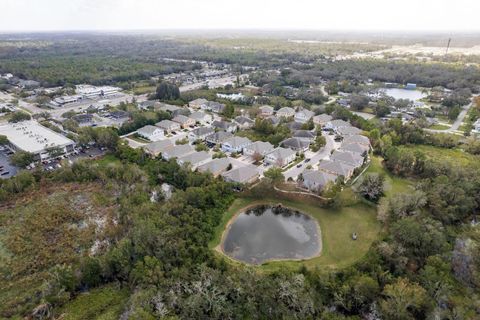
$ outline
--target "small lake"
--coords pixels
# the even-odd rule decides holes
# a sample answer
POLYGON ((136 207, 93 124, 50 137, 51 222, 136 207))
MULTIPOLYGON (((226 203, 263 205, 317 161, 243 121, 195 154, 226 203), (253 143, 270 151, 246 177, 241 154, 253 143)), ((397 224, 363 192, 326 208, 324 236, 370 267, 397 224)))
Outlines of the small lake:
POLYGON ((390 96, 397 100, 400 99, 407 99, 413 101, 417 101, 427 96, 427 95, 418 90, 410 90, 398 88, 386 88, 388 89, 383 89, 386 95, 390 96))
POLYGON ((222 249, 225 254, 237 260, 252 264, 261 264, 269 260, 282 260, 305 259, 311 258, 319 255, 321 248, 321 239, 320 230, 317 221, 309 216, 298 211, 281 206, 260 205, 239 213, 230 224, 223 238, 222 249))

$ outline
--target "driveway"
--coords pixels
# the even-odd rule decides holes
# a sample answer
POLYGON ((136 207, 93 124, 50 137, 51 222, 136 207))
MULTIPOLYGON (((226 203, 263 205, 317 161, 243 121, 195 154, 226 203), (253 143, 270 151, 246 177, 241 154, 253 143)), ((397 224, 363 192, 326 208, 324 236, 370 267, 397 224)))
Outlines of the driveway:
POLYGON ((309 163, 304 160, 299 163, 302 166, 298 168, 297 165, 294 166, 283 173, 286 180, 290 179, 297 180, 299 174, 304 172, 304 171, 308 165, 316 166, 321 160, 330 156, 331 152, 335 147, 335 143, 332 136, 328 135, 324 135, 326 139, 326 145, 318 151, 313 154, 310 158, 309 163))

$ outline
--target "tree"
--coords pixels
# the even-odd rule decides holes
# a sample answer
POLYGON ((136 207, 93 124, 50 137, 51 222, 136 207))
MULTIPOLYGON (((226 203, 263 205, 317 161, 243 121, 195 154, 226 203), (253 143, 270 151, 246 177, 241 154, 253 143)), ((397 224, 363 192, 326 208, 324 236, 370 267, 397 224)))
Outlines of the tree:
POLYGON ((179 89, 176 85, 169 83, 165 81, 163 81, 157 86, 155 98, 157 99, 164 100, 175 100, 180 98, 180 93, 179 89))
POLYGON ((359 186, 356 188, 357 192, 367 199, 372 201, 377 202, 384 193, 384 187, 385 177, 377 173, 367 173, 363 178, 359 186))
POLYGON ((317 136, 315 139, 315 141, 313 145, 312 143, 311 150, 315 152, 319 150, 326 145, 326 139, 325 137, 321 135, 317 135, 317 136))
POLYGON ((234 114, 235 109, 234 108, 232 104, 228 103, 229 104, 226 104, 225 108, 222 114, 224 116, 228 118, 231 118, 234 114))
POLYGON ((9 142, 8 138, 6 138, 8 137, 4 135, 0 135, 0 145, 7 145, 9 142))
POLYGON ((21 111, 17 111, 13 113, 12 113, 11 117, 9 120, 10 123, 15 123, 31 119, 31 117, 28 113, 21 111))
POLYGON ((428 311, 429 305, 429 300, 425 289, 415 283, 411 283, 408 279, 400 278, 394 283, 386 285, 384 289, 383 294, 386 298, 380 303, 380 307, 386 320, 401 320, 420 319, 425 318, 426 311, 428 311))
POLYGON ((29 152, 23 151, 17 151, 16 153, 11 156, 10 161, 16 166, 23 168, 34 162, 35 156, 34 154, 29 152))
POLYGON ((267 178, 271 179, 271 181, 275 184, 281 182, 282 182, 286 179, 285 178, 282 172, 281 168, 270 168, 264 172, 264 176, 267 178))
POLYGON ((356 95, 352 95, 350 99, 350 105, 353 110, 361 110, 368 106, 369 101, 368 97, 361 95, 354 94, 356 95))
POLYGON ((56 158, 63 154, 64 152, 65 151, 61 148, 56 146, 52 147, 50 147, 46 149, 47 152, 51 158, 56 158))

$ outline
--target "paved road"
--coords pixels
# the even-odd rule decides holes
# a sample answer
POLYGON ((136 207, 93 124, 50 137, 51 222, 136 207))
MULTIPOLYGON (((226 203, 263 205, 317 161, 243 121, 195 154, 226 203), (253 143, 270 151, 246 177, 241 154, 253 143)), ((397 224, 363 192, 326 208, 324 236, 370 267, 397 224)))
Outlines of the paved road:
POLYGON ((309 164, 313 166, 317 164, 321 160, 329 156, 334 148, 335 144, 332 136, 328 135, 324 135, 326 139, 326 145, 312 156, 310 161, 308 162, 303 161, 298 164, 303 164, 299 169, 296 165, 289 169, 283 173, 286 180, 290 178, 294 180, 298 179, 298 175, 304 171, 309 164))
MULTIPOLYGON (((426 129, 428 131, 436 133, 457 133, 458 130, 462 123, 463 123, 464 119, 468 113, 469 110, 473 104, 473 100, 472 98, 472 102, 467 105, 463 106, 462 109, 454 123, 452 124, 450 128, 444 130, 426 129)), ((478 96, 479 95, 474 95, 474 97, 478 96)))

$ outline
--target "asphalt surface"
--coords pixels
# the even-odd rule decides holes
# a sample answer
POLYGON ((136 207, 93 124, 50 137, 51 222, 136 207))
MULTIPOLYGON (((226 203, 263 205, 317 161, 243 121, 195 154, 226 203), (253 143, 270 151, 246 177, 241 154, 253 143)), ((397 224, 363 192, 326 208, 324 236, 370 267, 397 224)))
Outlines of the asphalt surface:
POLYGON ((308 165, 315 166, 321 160, 330 156, 332 150, 335 148, 334 137, 333 135, 324 134, 326 141, 326 145, 318 151, 311 157, 305 156, 311 160, 309 162, 305 162, 305 160, 301 161, 299 164, 301 164, 301 167, 297 167, 298 164, 294 166, 283 173, 286 180, 290 178, 296 181, 299 174, 304 172, 304 171, 308 165))
POLYGON ((0 167, 3 166, 3 167, 0 171, 0 179, 7 179, 13 176, 18 172, 18 168, 10 164, 9 156, 5 155, 5 151, 0 151, 0 167), (9 173, 5 175, 1 175, 7 172, 9 172, 9 173))

